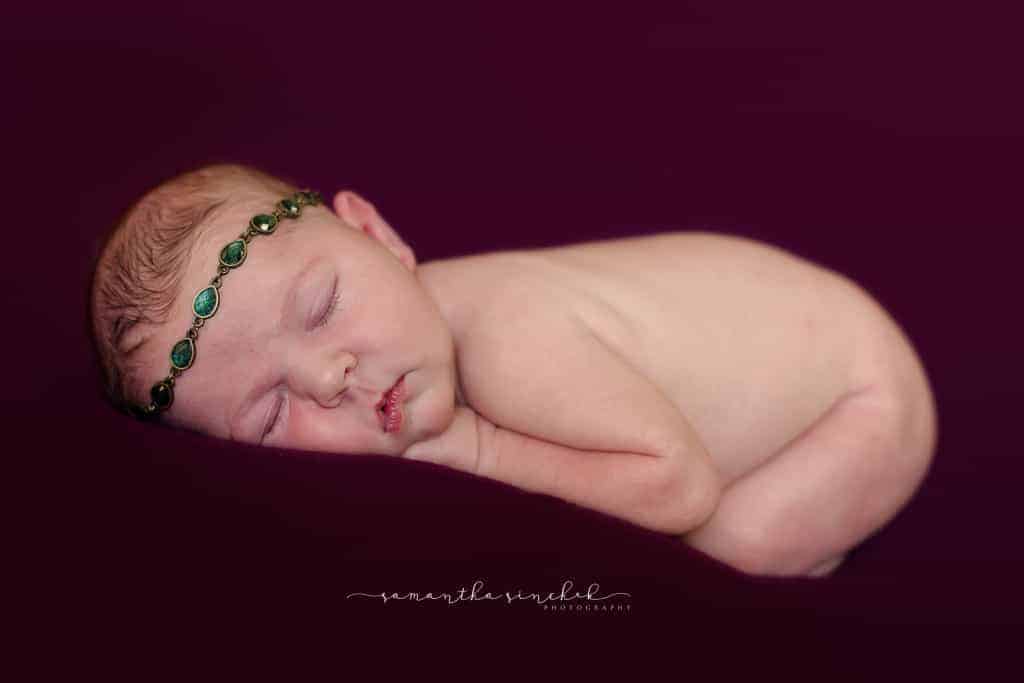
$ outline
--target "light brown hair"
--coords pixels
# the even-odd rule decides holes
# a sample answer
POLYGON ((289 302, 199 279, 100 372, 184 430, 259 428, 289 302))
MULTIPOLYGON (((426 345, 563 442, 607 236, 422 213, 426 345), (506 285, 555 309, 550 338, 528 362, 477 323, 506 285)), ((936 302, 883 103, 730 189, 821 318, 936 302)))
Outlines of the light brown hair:
MULTIPOLYGON (((102 370, 104 397, 119 410, 131 415, 129 406, 149 403, 149 387, 161 379, 170 365, 158 372, 159 376, 143 376, 139 351, 147 345, 149 336, 128 340, 125 333, 166 323, 182 293, 180 289, 186 266, 200 234, 231 206, 241 201, 265 200, 269 211, 279 200, 299 190, 296 184, 243 164, 217 163, 180 173, 160 183, 145 193, 122 212, 102 242, 92 270, 93 274, 89 297, 89 312, 94 354, 102 370)), ((239 225, 239 234, 246 226, 239 225)))

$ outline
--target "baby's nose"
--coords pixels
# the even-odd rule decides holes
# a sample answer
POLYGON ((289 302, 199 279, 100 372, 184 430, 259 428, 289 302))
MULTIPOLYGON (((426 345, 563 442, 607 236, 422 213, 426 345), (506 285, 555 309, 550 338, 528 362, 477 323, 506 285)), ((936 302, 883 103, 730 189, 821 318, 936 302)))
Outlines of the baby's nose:
POLYGON ((336 408, 341 402, 348 390, 347 386, 337 391, 325 393, 321 399, 319 399, 319 403, 323 406, 329 408, 336 408))
POLYGON ((355 369, 358 363, 351 355, 340 368, 341 372, 331 371, 324 373, 323 384, 320 388, 324 400, 320 402, 327 407, 336 407, 341 401, 343 396, 349 389, 352 382, 348 375, 355 369))

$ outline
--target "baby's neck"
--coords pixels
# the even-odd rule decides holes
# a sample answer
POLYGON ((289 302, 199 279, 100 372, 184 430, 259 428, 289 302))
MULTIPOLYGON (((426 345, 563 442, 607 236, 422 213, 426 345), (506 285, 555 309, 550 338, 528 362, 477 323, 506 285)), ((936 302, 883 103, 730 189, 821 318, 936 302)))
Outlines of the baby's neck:
POLYGON ((447 323, 457 346, 476 312, 475 301, 472 296, 472 289, 465 281, 466 272, 458 258, 436 260, 417 265, 415 273, 420 282, 440 309, 442 316, 447 323))
POLYGON ((447 323, 452 336, 455 349, 454 377, 455 405, 467 405, 461 382, 461 371, 459 365, 459 352, 464 335, 477 310, 478 296, 478 288, 468 281, 473 269, 466 267, 465 259, 454 258, 437 260, 417 265, 416 274, 421 284, 440 309, 443 318, 447 323))

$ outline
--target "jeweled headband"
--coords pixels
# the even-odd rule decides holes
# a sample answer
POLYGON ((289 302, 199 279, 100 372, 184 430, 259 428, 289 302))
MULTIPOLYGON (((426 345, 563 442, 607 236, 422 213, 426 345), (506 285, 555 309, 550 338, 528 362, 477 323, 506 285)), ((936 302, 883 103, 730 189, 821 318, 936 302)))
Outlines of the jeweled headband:
POLYGON ((223 247, 219 256, 218 274, 194 296, 192 308, 195 317, 184 338, 175 343, 170 353, 171 368, 167 377, 153 385, 150 392, 151 402, 145 406, 131 405, 130 409, 133 415, 141 419, 148 418, 168 409, 172 405, 174 397, 173 389, 176 377, 193 365, 196 355, 195 343, 198 337, 198 331, 209 318, 213 317, 219 308, 220 299, 219 290, 224 276, 245 261, 248 244, 255 235, 273 235, 281 218, 299 218, 302 205, 317 205, 324 201, 317 191, 304 190, 281 200, 271 214, 259 214, 252 217, 244 233, 223 247))

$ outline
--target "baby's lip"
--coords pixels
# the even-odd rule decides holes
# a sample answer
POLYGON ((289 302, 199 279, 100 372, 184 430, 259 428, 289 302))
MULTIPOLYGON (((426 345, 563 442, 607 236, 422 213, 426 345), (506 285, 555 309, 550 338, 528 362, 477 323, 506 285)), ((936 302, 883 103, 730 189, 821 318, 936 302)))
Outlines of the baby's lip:
MULTIPOLYGON (((378 411, 384 406, 389 394, 393 391, 404 387, 404 379, 405 375, 404 374, 398 378, 394 384, 381 394, 381 397, 374 409, 378 411)), ((400 401, 402 397, 401 391, 397 394, 400 401)))
POLYGON ((382 394, 382 398, 375 407, 376 416, 377 420, 381 427, 382 431, 395 433, 400 430, 403 419, 402 410, 401 406, 404 399, 404 374, 394 385, 382 394), (385 412, 385 406, 389 395, 393 397, 395 403, 393 412, 385 412))

